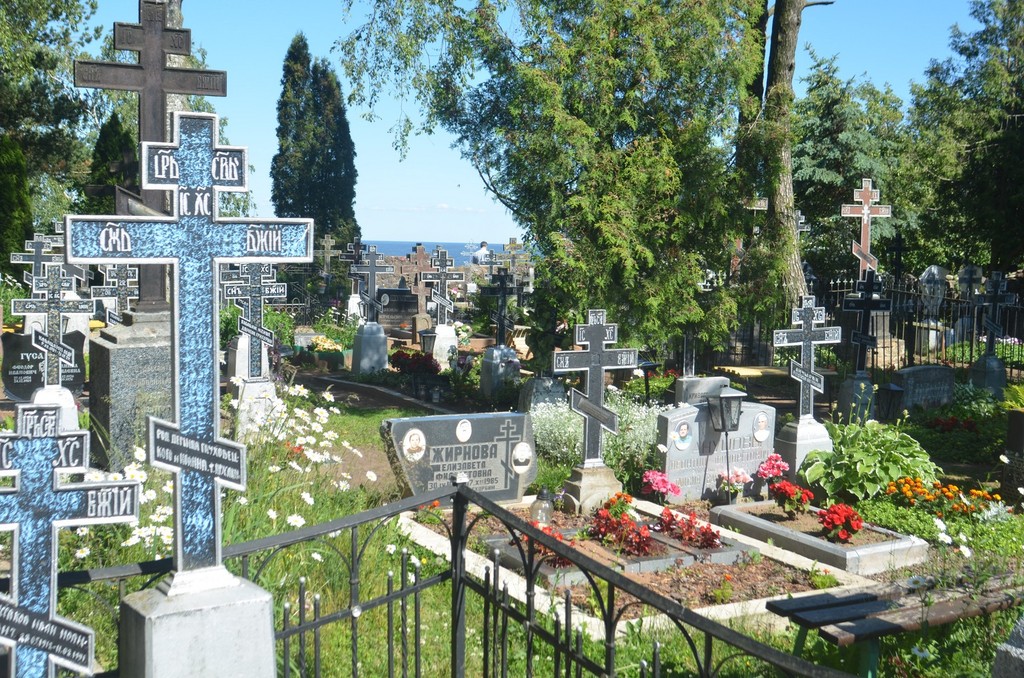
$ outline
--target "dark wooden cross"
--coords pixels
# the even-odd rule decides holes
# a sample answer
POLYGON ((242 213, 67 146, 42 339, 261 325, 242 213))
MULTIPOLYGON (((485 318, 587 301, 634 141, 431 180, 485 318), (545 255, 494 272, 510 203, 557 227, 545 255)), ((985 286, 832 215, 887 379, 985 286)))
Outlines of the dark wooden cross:
POLYGON ((638 363, 638 349, 609 349, 609 345, 617 342, 617 324, 606 324, 606 311, 591 309, 588 314, 588 323, 575 325, 575 344, 585 346, 585 350, 556 352, 553 357, 553 373, 558 374, 581 371, 586 373, 586 391, 582 392, 574 388, 570 395, 571 409, 584 417, 584 445, 583 468, 604 466, 602 429, 617 434, 618 424, 617 414, 604 406, 604 373, 609 369, 635 369, 638 363))
POLYGON ((106 285, 91 287, 92 298, 112 298, 116 300, 114 309, 107 308, 107 324, 120 324, 124 321, 122 314, 130 309, 130 299, 138 299, 138 288, 132 284, 138 280, 138 269, 126 264, 116 264, 105 267, 104 276, 106 285))
POLYGON ((496 297, 498 304, 498 309, 491 314, 491 319, 496 325, 496 341, 498 345, 505 345, 510 319, 507 312, 508 308, 508 301, 511 296, 515 296, 518 303, 522 302, 523 286, 515 284, 515 276, 506 268, 499 268, 498 273, 490 275, 491 285, 480 290, 481 296, 496 297))
POLYGON ((221 219, 218 214, 218 194, 222 191, 246 192, 248 163, 246 148, 218 146, 218 117, 210 114, 174 112, 173 143, 142 143, 143 188, 172 190, 172 216, 162 217, 65 217, 69 261, 105 263, 170 263, 174 274, 172 314, 173 372, 176 376, 175 401, 176 424, 149 417, 149 452, 152 465, 176 473, 176 571, 221 566, 220 488, 245 489, 245 447, 220 438, 218 346, 219 298, 218 266, 222 263, 264 263, 312 260, 313 224, 311 219, 252 220, 247 218, 221 219))
POLYGON ((880 218, 891 217, 892 213, 891 206, 875 204, 880 198, 880 192, 873 188, 872 180, 865 177, 862 181, 862 188, 854 191, 854 200, 860 204, 856 205, 846 204, 841 205, 841 216, 860 218, 861 222, 860 242, 854 241, 852 247, 853 254, 859 259, 859 277, 863 278, 867 269, 877 270, 878 259, 870 252, 871 238, 871 223, 873 218, 880 218))
POLYGON ((34 279, 46 276, 46 268, 51 264, 64 264, 64 255, 53 252, 53 241, 51 237, 35 233, 33 240, 25 241, 26 253, 11 253, 10 258, 11 263, 27 265, 31 266, 31 270, 24 273, 24 282, 30 286, 34 284, 34 279))
POLYGON ((384 264, 384 255, 377 253, 377 245, 372 245, 367 248, 363 262, 352 265, 350 270, 360 277, 360 300, 363 305, 367 322, 377 322, 379 312, 383 311, 383 305, 377 298, 377 276, 381 273, 393 273, 395 269, 393 265, 384 264))
POLYGON ((790 377, 800 382, 800 419, 813 417, 813 392, 824 393, 824 375, 814 372, 814 349, 816 345, 840 343, 841 337, 841 327, 815 327, 825 322, 825 307, 815 307, 815 299, 813 295, 802 296, 800 307, 792 309, 791 324, 800 326, 799 329, 774 330, 773 343, 775 347, 801 346, 800 361, 790 360, 790 377))
POLYGON ((995 352, 995 344, 997 336, 1002 336, 1004 329, 1001 323, 1001 313, 1003 305, 1010 305, 1016 302, 1017 295, 1006 291, 1007 282, 1002 271, 993 271, 986 282, 985 293, 976 295, 975 304, 984 307, 984 320, 983 324, 986 331, 986 356, 993 356, 995 352))
MULTIPOLYGON (((139 97, 139 137, 141 142, 162 142, 166 140, 167 110, 167 94, 211 96, 227 96, 227 73, 219 71, 170 67, 167 62, 168 55, 190 56, 191 52, 191 30, 166 27, 167 3, 141 0, 139 7, 139 24, 117 22, 114 26, 114 49, 138 52, 138 63, 105 62, 77 59, 74 64, 74 85, 78 87, 136 91, 139 97)), ((166 273, 163 266, 149 266, 141 271, 139 310, 163 310, 167 308, 166 273)), ((165 199, 164 190, 143 190, 143 199, 147 207, 163 212, 165 199)))
POLYGON ((127 522, 138 517, 139 483, 130 481, 69 482, 68 476, 89 472, 89 431, 60 431, 60 407, 25 404, 17 404, 16 432, 0 433, 0 476, 11 482, 0 495, 0 530, 13 532, 9 594, 0 597, 0 635, 5 645, 13 646, 14 677, 19 678, 39 678, 56 675, 56 664, 90 676, 94 668, 94 635, 92 630, 57 615, 58 530, 67 527, 127 522))
POLYGON ((887 312, 891 310, 891 300, 879 297, 875 298, 876 294, 880 295, 882 291, 882 281, 876 279, 876 273, 874 269, 868 269, 864 280, 857 281, 855 289, 860 293, 860 297, 848 297, 844 299, 842 307, 844 311, 851 311, 859 313, 859 329, 851 332, 851 342, 858 345, 855 369, 858 374, 866 373, 867 348, 877 346, 877 338, 871 334, 871 316, 873 312, 878 311, 887 312))
POLYGON ((74 366, 74 349, 62 342, 64 325, 63 319, 64 315, 81 314, 91 316, 95 311, 95 299, 63 299, 61 293, 74 290, 74 279, 64 276, 62 266, 58 265, 47 265, 43 277, 34 278, 32 291, 40 297, 12 300, 12 313, 16 315, 25 315, 31 313, 43 313, 45 318, 43 331, 33 327, 32 334, 32 344, 46 353, 45 361, 46 365, 45 373, 46 385, 57 386, 61 385, 61 365, 74 366))
POLYGON ((437 246, 431 259, 431 265, 438 270, 434 272, 424 272, 420 274, 420 281, 431 284, 431 299, 436 305, 436 325, 447 325, 454 311, 454 303, 450 298, 448 292, 448 282, 464 282, 466 273, 451 270, 454 263, 447 250, 437 246))
POLYGON ((264 298, 287 298, 287 283, 276 283, 273 265, 266 263, 241 263, 236 270, 225 271, 221 276, 221 282, 224 286, 225 298, 233 301, 243 311, 238 320, 238 331, 250 337, 249 346, 249 362, 248 379, 253 380, 265 380, 269 378, 263 374, 263 344, 274 346, 274 333, 263 326, 263 312, 264 298))

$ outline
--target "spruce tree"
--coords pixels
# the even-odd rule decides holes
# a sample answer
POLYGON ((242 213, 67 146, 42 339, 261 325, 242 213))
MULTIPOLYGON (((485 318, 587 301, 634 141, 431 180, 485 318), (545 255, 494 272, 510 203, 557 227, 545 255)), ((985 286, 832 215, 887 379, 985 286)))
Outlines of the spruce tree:
POLYGON ((0 270, 13 274, 20 281, 22 276, 15 271, 21 268, 10 263, 10 254, 14 252, 23 252, 24 242, 32 238, 32 221, 28 180, 25 156, 16 142, 7 135, 2 135, 0 139, 0 270))
MULTIPOLYGON (((86 186, 122 186, 131 190, 135 183, 136 165, 137 155, 135 149, 136 145, 131 133, 124 128, 116 110, 102 126, 99 132, 92 156, 92 161, 86 186)), ((115 214, 115 204, 113 192, 92 196, 86 195, 83 187, 83 198, 78 208, 82 214, 115 214)))

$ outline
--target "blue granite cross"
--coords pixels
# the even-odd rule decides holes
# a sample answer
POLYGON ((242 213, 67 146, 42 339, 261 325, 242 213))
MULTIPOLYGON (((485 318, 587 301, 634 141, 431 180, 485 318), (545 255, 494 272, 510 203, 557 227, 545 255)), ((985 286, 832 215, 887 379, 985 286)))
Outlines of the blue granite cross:
POLYGON ((137 285, 131 284, 138 281, 138 269, 126 264, 116 264, 105 268, 104 276, 106 285, 102 286, 94 286, 89 290, 94 298, 105 298, 110 297, 115 299, 115 308, 106 310, 108 324, 121 324, 123 320, 122 314, 130 309, 130 300, 139 298, 139 291, 137 285))
POLYGON ((437 246, 430 260, 430 265, 437 269, 436 271, 427 271, 420 273, 420 282, 433 283, 431 287, 431 299, 436 305, 436 325, 446 325, 454 311, 454 304, 448 296, 448 282, 461 282, 465 280, 465 272, 456 272, 450 270, 454 263, 447 250, 437 246))
POLYGON ((800 418, 813 417, 813 392, 824 393, 824 376, 814 371, 814 347, 819 344, 833 344, 841 341, 841 327, 814 327, 825 322, 825 307, 814 307, 815 299, 812 295, 802 296, 801 307, 792 309, 791 325, 800 325, 799 329, 774 330, 773 343, 774 347, 801 346, 800 361, 790 360, 790 376, 801 384, 800 401, 800 418))
POLYGON ((138 517, 139 483, 131 481, 68 482, 68 475, 85 473, 89 467, 89 433, 85 431, 60 432, 60 407, 19 404, 17 411, 17 432, 0 435, 0 477, 13 478, 15 484, 0 492, 0 530, 14 532, 9 596, 0 596, 0 639, 14 647, 13 677, 20 678, 54 677, 56 665, 92 675, 94 650, 93 630, 56 615, 57 543, 57 529, 73 526, 125 522, 138 517))
POLYGON ((269 264, 242 263, 237 270, 228 270, 221 275, 221 281, 225 286, 225 296, 243 310, 238 320, 238 331, 250 337, 249 350, 249 379, 254 380, 262 380, 266 378, 263 374, 262 345, 274 346, 274 333, 263 326, 263 300, 269 298, 282 298, 287 296, 287 283, 275 283, 273 266, 269 264))
POLYGON ((984 325, 986 332, 986 356, 995 355, 995 344, 997 336, 1002 336, 1004 329, 1000 321, 1002 306, 1015 303, 1016 299, 1016 294, 1006 292, 1007 283, 1002 271, 993 271, 985 285, 985 293, 975 295, 975 303, 985 308, 984 325))
POLYGON ((167 217, 95 216, 66 216, 67 258, 76 262, 169 264, 173 265, 172 337, 177 425, 149 417, 149 453, 152 465, 176 472, 176 569, 180 571, 221 566, 220 487, 245 488, 245 447, 219 438, 218 310, 218 266, 222 263, 250 263, 312 260, 313 222, 309 219, 258 220, 243 218, 221 219, 218 215, 218 191, 247 191, 247 149, 218 146, 218 118, 213 114, 174 112, 172 143, 142 143, 143 189, 172 190, 172 214, 167 217))
POLYGON ((591 309, 588 314, 588 323, 575 325, 575 344, 585 346, 586 350, 556 352, 553 357, 555 374, 582 371, 586 372, 586 393, 574 388, 571 392, 571 409, 584 417, 584 445, 583 464, 584 468, 604 466, 602 451, 602 429, 617 433, 618 415, 604 406, 604 372, 609 369, 632 369, 638 367, 638 349, 608 349, 608 345, 617 342, 617 324, 605 324, 606 311, 591 309))

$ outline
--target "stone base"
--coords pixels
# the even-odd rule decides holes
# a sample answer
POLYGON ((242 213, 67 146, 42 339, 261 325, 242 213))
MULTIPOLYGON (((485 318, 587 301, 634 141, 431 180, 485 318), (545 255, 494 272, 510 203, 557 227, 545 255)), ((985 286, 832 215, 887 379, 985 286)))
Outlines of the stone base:
POLYGON ((172 394, 172 358, 170 342, 170 312, 139 313, 125 312, 123 325, 108 327, 101 332, 99 337, 90 341, 90 394, 89 407, 92 426, 92 448, 96 465, 118 472, 134 461, 133 452, 136 444, 143 444, 147 436, 146 416, 150 415, 170 421, 174 420, 172 394))
POLYGON ((812 418, 808 417, 795 422, 788 422, 776 436, 775 441, 775 450, 790 467, 787 477, 790 481, 795 481, 797 471, 809 452, 816 450, 832 451, 834 446, 825 426, 812 418))
POLYGON ((1024 616, 1023 615, 1012 631, 1006 642, 998 646, 992 672, 992 678, 1019 678, 1024 675, 1024 616))
POLYGON ((529 412, 535 405, 544 404, 558 405, 567 402, 567 392, 564 383, 552 377, 532 377, 527 379, 520 390, 518 412, 529 412))
POLYGON ((573 513, 587 515, 603 505, 605 501, 623 490, 622 483, 617 480, 612 470, 605 465, 587 468, 581 467, 574 468, 570 477, 564 486, 564 501, 568 510, 573 513))
POLYGON ((519 377, 519 371, 510 367, 510 362, 518 357, 515 351, 503 345, 487 348, 484 355, 480 373, 480 388, 484 398, 492 398, 496 392, 502 385, 519 377))
POLYGON ((873 384, 865 373, 859 373, 847 379, 839 386, 836 410, 833 411, 833 416, 842 423, 859 422, 867 421, 873 417, 874 393, 873 384))
POLYGON ((32 403, 36 405, 57 405, 60 409, 59 419, 61 432, 80 430, 78 415, 78 409, 77 402, 73 394, 69 389, 58 386, 45 386, 36 390, 32 396, 32 403))
POLYGON ((269 380, 244 380, 237 386, 232 383, 231 387, 239 401, 238 409, 236 410, 235 439, 240 440, 244 439, 249 431, 267 423, 268 416, 272 410, 274 401, 277 395, 274 383, 269 380))
POLYGON ((366 374, 386 369, 388 365, 387 350, 387 339, 382 326, 375 322, 362 324, 358 329, 354 338, 352 353, 352 371, 356 374, 366 374))
MULTIPOLYGON (((226 353, 227 365, 227 376, 229 380, 233 377, 240 377, 244 379, 267 379, 270 375, 268 353, 266 344, 261 344, 261 351, 260 374, 256 375, 250 374, 249 354, 252 337, 245 334, 240 334, 229 342, 226 353)), ((238 397, 238 387, 229 382, 229 389, 233 396, 238 397)))
POLYGON ((983 388, 991 392, 997 400, 1002 400, 1005 387, 1007 383, 1005 366, 1002 360, 994 355, 982 357, 970 367, 969 374, 971 383, 978 388, 983 388))
POLYGON ((449 366, 450 350, 458 347, 458 339, 454 327, 450 325, 439 325, 434 328, 436 335, 433 353, 433 357, 444 370, 449 366))
MULTIPOLYGON (((195 676, 242 676, 258 678, 273 678, 276 674, 276 657, 273 624, 273 598, 268 592, 248 581, 237 579, 229 586, 221 586, 213 589, 189 586, 180 593, 176 583, 127 595, 120 604, 120 675, 142 678, 191 678, 195 676)), ((212 579, 219 582, 225 578, 214 573, 212 579)), ((204 577, 202 571, 186 574, 204 577)), ((209 568, 225 572, 224 568, 209 568)))

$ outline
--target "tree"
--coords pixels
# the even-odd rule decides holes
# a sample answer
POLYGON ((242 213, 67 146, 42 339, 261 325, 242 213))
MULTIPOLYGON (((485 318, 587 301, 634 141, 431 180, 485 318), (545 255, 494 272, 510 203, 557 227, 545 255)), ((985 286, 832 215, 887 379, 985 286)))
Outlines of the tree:
POLYGON ((82 198, 78 206, 80 214, 115 214, 115 202, 112 192, 91 196, 87 192, 87 187, 108 187, 121 186, 127 188, 135 185, 138 172, 135 138, 123 127, 119 114, 115 111, 100 129, 93 152, 88 178, 84 186, 80 186, 82 198))
POLYGON ((272 162, 272 199, 277 215, 283 217, 313 217, 319 234, 332 234, 339 242, 350 242, 359 232, 354 212, 355 186, 356 181, 355 154, 339 80, 325 59, 312 60, 305 36, 300 33, 293 40, 284 61, 281 96, 278 103, 278 133, 279 149, 272 162))
POLYGON ((29 193, 28 177, 25 158, 18 144, 7 135, 0 135, 0 253, 4 257, 0 261, 0 270, 10 273, 14 273, 20 283, 21 275, 15 272, 20 268, 10 263, 10 253, 23 251, 25 241, 32 239, 32 217, 29 193))

